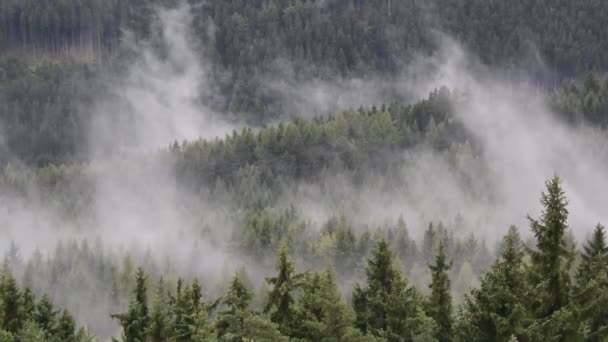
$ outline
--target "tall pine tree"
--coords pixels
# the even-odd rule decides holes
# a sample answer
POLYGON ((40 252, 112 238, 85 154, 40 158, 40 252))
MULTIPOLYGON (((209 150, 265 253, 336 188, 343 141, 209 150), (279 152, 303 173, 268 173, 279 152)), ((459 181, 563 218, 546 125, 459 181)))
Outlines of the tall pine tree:
POLYGON ((430 285, 431 293, 427 305, 428 315, 437 323, 437 328, 435 337, 440 342, 445 342, 452 341, 453 337, 453 332, 452 301, 449 276, 449 271, 451 267, 451 262, 448 262, 443 242, 440 242, 439 249, 434 265, 429 265, 432 273, 432 280, 430 285))

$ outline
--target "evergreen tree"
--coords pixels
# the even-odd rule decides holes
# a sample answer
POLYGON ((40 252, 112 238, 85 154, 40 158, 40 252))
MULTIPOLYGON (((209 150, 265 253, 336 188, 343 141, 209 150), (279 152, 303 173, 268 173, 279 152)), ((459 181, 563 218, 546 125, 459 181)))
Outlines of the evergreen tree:
POLYGON ((294 337, 312 341, 366 341, 360 331, 354 327, 355 315, 351 308, 347 306, 337 286, 333 269, 329 265, 326 270, 322 275, 316 274, 307 276, 303 286, 304 292, 298 304, 297 322, 296 326, 300 329, 296 329, 297 333, 294 337))
POLYGON ((28 342, 46 342, 47 340, 45 336, 45 332, 37 326, 35 322, 31 321, 27 321, 22 324, 23 325, 18 334, 17 340, 23 342, 27 341, 28 342))
POLYGON ((542 336, 563 341, 574 340, 577 333, 574 321, 572 309, 569 305, 570 291, 570 270, 574 257, 573 246, 567 242, 568 227, 567 222, 568 215, 567 202, 560 180, 557 176, 546 182, 546 192, 542 192, 541 201, 543 208, 540 220, 529 218, 532 231, 536 239, 536 248, 529 251, 531 258, 531 265, 528 275, 532 288, 531 309, 537 320, 531 327, 531 331, 538 337, 542 336))
POLYGON ((355 324, 363 333, 385 338, 391 341, 405 340, 410 341, 419 334, 420 320, 424 318, 420 313, 421 300, 415 288, 408 288, 406 281, 398 270, 393 266, 393 257, 385 240, 380 240, 372 256, 368 261, 366 272, 368 285, 364 288, 356 284, 353 295, 353 304, 356 315, 356 320, 355 324))
POLYGON ((578 329, 585 331, 584 337, 585 341, 605 341, 608 337, 608 248, 606 245, 606 238, 603 226, 598 225, 595 230, 593 236, 583 248, 581 255, 582 261, 578 268, 577 277, 577 282, 574 292, 574 301, 577 306, 579 318, 582 326, 578 329))
POLYGON ((196 316, 199 312, 195 309, 193 301, 195 297, 192 293, 192 290, 189 285, 182 288, 182 282, 180 279, 176 296, 176 300, 173 311, 174 311, 174 339, 177 341, 191 341, 191 328, 195 323, 196 316))
POLYGON ((127 312, 122 314, 113 315, 112 317, 118 320, 123 330, 123 342, 144 342, 146 339, 146 334, 149 328, 149 318, 147 302, 147 293, 146 276, 142 268, 138 268, 136 275, 136 282, 131 301, 127 312))
POLYGON ((2 320, 2 328, 6 331, 15 334, 19 333, 24 323, 23 309, 22 304, 22 295, 17 286, 15 280, 12 275, 5 266, 0 277, 0 301, 2 304, 1 309, 2 311, 0 317, 2 320))
POLYGON ((273 287, 268 295, 268 300, 264 312, 270 312, 270 317, 272 322, 277 324, 283 333, 289 333, 293 317, 293 306, 294 302, 293 293, 300 285, 303 275, 295 273, 295 269, 293 264, 288 255, 287 247, 283 244, 278 252, 277 268, 278 274, 274 277, 265 280, 273 287))
POLYGON ((169 340, 169 339, 173 332, 172 320, 169 314, 169 305, 163 278, 161 277, 158 284, 154 300, 152 304, 150 315, 150 324, 147 333, 148 342, 161 342, 169 340))
POLYGON ((521 341, 526 340, 525 330, 526 326, 526 320, 530 318, 530 314, 527 310, 525 299, 528 293, 523 260, 525 254, 522 241, 516 228, 512 226, 502 242, 501 251, 498 259, 488 272, 484 276, 478 289, 473 289, 470 294, 465 297, 465 301, 460 312, 456 330, 459 341, 488 341, 509 342, 513 337, 521 341))
POLYGON ((557 176, 546 182, 547 191, 542 193, 541 203, 544 208, 540 219, 536 220, 530 217, 531 227, 536 239, 536 249, 530 250, 532 265, 531 274, 533 283, 537 290, 535 296, 534 311, 538 318, 545 318, 568 304, 570 285, 569 269, 573 259, 572 250, 567 246, 566 235, 568 231, 567 220, 568 214, 566 198, 561 186, 561 181, 557 176))
POLYGON ((44 295, 41 299, 36 306, 36 310, 34 316, 34 320, 39 327, 49 336, 54 335, 57 323, 57 312, 54 308, 52 303, 47 295, 44 295))
POLYGON ((274 341, 283 341, 287 339, 278 331, 278 327, 273 323, 266 320, 249 310, 250 303, 253 296, 240 279, 238 275, 236 275, 228 292, 221 303, 225 306, 225 310, 219 312, 216 323, 217 331, 217 336, 219 341, 244 341, 251 340, 274 341))
POLYGON ((430 317, 434 320, 437 325, 436 337, 439 342, 445 342, 452 341, 453 337, 453 333, 452 302, 449 275, 449 271, 452 263, 448 263, 443 242, 440 242, 439 249, 434 265, 429 265, 432 273, 432 280, 430 285, 431 293, 428 302, 427 310, 430 317))
POLYGON ((606 242, 606 237, 605 228, 600 224, 598 224, 595 229, 592 237, 583 248, 581 255, 581 262, 578 267, 576 278, 578 285, 583 285, 591 279, 595 274, 591 271, 594 263, 601 260, 604 260, 604 264, 608 269, 608 246, 606 242))
POLYGON ((57 341, 68 342, 73 342, 77 341, 76 338, 76 324, 73 318, 68 311, 64 309, 58 319, 55 337, 57 341))

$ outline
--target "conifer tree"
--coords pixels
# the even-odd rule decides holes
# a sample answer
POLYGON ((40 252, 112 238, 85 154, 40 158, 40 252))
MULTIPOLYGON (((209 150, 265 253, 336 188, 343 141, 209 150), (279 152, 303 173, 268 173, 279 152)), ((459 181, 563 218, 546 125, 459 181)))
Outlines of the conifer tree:
POLYGON ((608 338, 608 248, 606 245, 606 238, 603 226, 599 225, 596 228, 592 237, 583 248, 581 255, 582 260, 577 272, 577 282, 574 292, 574 301, 576 304, 580 323, 581 321, 581 330, 585 331, 584 339, 591 342, 604 341, 608 338))
POLYGON ((525 254, 522 241, 516 228, 512 226, 502 242, 501 251, 498 259, 491 268, 484 276, 478 289, 474 289, 465 298, 457 325, 457 335, 459 341, 487 341, 508 342, 514 337, 521 340, 525 340, 525 334, 526 320, 530 317, 524 299, 528 292, 523 261, 525 254))
POLYGON ((568 216, 567 201, 561 185, 561 181, 557 176, 546 182, 546 192, 542 192, 541 201, 543 209, 540 220, 529 218, 532 230, 536 239, 536 248, 530 251, 532 264, 532 268, 530 273, 533 283, 537 290, 534 297, 538 299, 534 302, 534 311, 538 318, 545 318, 568 304, 570 285, 569 269, 573 260, 573 254, 566 241, 566 235, 568 231, 567 220, 568 216))
POLYGON ((194 303, 193 302, 194 298, 191 287, 187 285, 183 288, 180 284, 178 287, 178 291, 176 295, 176 300, 173 311, 174 311, 174 340, 179 341, 189 341, 191 338, 191 326, 194 325, 197 312, 194 307, 194 303))
POLYGON ((13 334, 17 334, 21 329, 24 323, 23 309, 22 304, 22 295, 17 286, 14 278, 6 266, 5 266, 0 277, 0 302, 2 303, 1 308, 2 311, 0 316, 2 320, 2 327, 4 330, 13 334))
POLYGON ((571 288, 570 271, 574 256, 574 247, 567 239, 568 227, 567 220, 568 216, 567 201, 559 178, 556 176, 546 182, 546 191, 541 194, 541 203, 543 208, 540 219, 529 218, 532 231, 536 239, 536 248, 528 250, 531 257, 531 266, 528 273, 528 278, 532 287, 530 299, 530 308, 536 319, 530 327, 529 331, 533 338, 547 338, 559 341, 572 341, 580 338, 578 328, 575 323, 574 313, 569 301, 571 288))
POLYGON ((447 258, 443 242, 440 242, 439 249, 434 265, 429 265, 432 273, 432 280, 429 286, 431 293, 428 302, 428 315, 437 323, 436 338, 439 342, 445 342, 452 341, 453 337, 453 333, 452 302, 449 275, 449 271, 451 267, 451 263, 447 262, 447 258))
POLYGON ((163 278, 161 277, 157 286, 155 297, 151 307, 150 318, 150 324, 147 333, 147 337, 150 342, 161 342, 169 340, 172 335, 173 330, 171 317, 169 315, 169 305, 163 278))
POLYGON ((72 342, 76 341, 76 324, 73 318, 66 309, 63 309, 57 321, 57 326, 55 334, 55 338, 59 341, 68 342, 72 342))
POLYGON ((47 338, 45 336, 45 332, 32 321, 25 321, 23 325, 19 332, 18 332, 16 340, 20 341, 35 342, 47 342, 47 338))
POLYGON ((354 327, 355 315, 352 309, 344 301, 336 283, 333 268, 329 265, 322 275, 316 273, 312 275, 307 275, 303 287, 304 293, 298 302, 298 306, 296 322, 297 329, 294 337, 306 340, 315 341, 362 341, 366 340, 359 330, 354 327))
POLYGON ((52 303, 47 295, 43 295, 43 296, 36 306, 34 317, 35 321, 40 328, 47 333, 47 336, 54 335, 57 322, 57 312, 54 308, 52 303))
POLYGON ((244 285, 237 274, 234 279, 228 292, 222 302, 226 309, 218 313, 216 324, 218 341, 244 341, 251 340, 274 341, 283 341, 287 339, 278 331, 278 327, 273 323, 253 313, 248 309, 253 296, 251 292, 244 285))
POLYGON ((594 263, 603 259, 604 260, 604 264, 608 269, 608 246, 606 240, 605 228, 600 224, 598 224, 595 229, 592 238, 583 246, 583 250, 581 254, 581 264, 578 266, 576 279, 578 285, 586 284, 594 275, 591 271, 594 263))
POLYGON ((294 301, 293 292, 301 286, 302 275, 295 273, 295 269, 293 264, 288 255, 288 251, 286 246, 282 245, 278 253, 277 268, 278 274, 274 277, 265 280, 273 287, 268 295, 268 300, 264 312, 270 312, 270 317, 272 322, 277 324, 283 333, 289 333, 290 327, 293 317, 293 307, 294 301))
POLYGON ((391 341, 405 340, 409 341, 419 334, 418 327, 422 326, 419 320, 424 318, 421 313, 421 302, 420 297, 414 288, 408 288, 407 284, 401 273, 393 266, 393 257, 385 240, 380 240, 368 263, 366 271, 367 277, 367 284, 364 288, 356 284, 353 295, 353 304, 356 315, 356 326, 365 334, 369 334, 378 337, 383 337, 391 341))
POLYGON ((112 315, 112 317, 118 320, 123 330, 123 342, 141 342, 145 341, 147 332, 149 328, 149 316, 147 302, 147 293, 146 276, 142 268, 138 268, 136 275, 136 282, 131 301, 127 312, 122 314, 112 315))

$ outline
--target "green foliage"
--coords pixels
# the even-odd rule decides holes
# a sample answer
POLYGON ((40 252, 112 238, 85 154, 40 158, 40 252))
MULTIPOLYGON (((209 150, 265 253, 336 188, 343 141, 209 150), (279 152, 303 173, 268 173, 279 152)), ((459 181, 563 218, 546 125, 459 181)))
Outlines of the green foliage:
POLYGON ((441 241, 434 265, 429 265, 432 272, 432 281, 429 286, 431 293, 428 299, 427 308, 428 315, 434 320, 437 325, 435 337, 440 342, 452 341, 453 337, 452 301, 449 275, 449 271, 452 266, 452 262, 447 262, 444 243, 441 241))
POLYGON ((149 327, 150 319, 148 311, 147 296, 147 286, 146 284, 147 278, 142 268, 138 268, 136 276, 136 283, 135 288, 133 291, 133 297, 129 305, 128 311, 125 313, 113 315, 112 317, 118 320, 123 330, 123 342, 141 342, 146 340, 146 333, 149 327))
POLYGON ((572 264, 574 255, 572 248, 566 241, 566 235, 568 231, 567 219, 568 211, 566 207, 567 203, 564 192, 561 186, 561 181, 558 177, 554 177, 546 183, 547 190, 541 195, 541 203, 543 207, 543 211, 539 220, 529 218, 532 231, 536 239, 536 249, 531 249, 530 252, 532 265, 529 274, 535 291, 533 300, 534 314, 540 319, 546 318, 567 305, 569 301, 570 281, 569 270, 572 264))
POLYGON ((241 281, 237 275, 234 279, 228 292, 222 302, 226 309, 219 312, 216 324, 217 332, 217 337, 219 341, 265 340, 280 341, 287 340, 279 331, 277 326, 273 323, 263 318, 248 309, 253 296, 241 281))
POLYGON ((281 332, 288 334, 293 323, 294 309, 294 292, 300 287, 300 283, 303 276, 302 274, 296 274, 294 266, 288 255, 287 247, 284 244, 280 249, 278 254, 277 267, 278 272, 277 276, 266 279, 267 283, 273 287, 268 295, 268 300, 264 312, 270 312, 270 318, 272 322, 278 325, 281 332))
POLYGON ((489 271, 485 274, 478 289, 473 289, 466 298, 459 314, 456 329, 456 333, 458 341, 502 341, 507 342, 514 338, 523 341, 527 340, 526 327, 531 314, 528 310, 526 301, 529 291, 525 276, 525 269, 523 260, 525 253, 518 231, 515 227, 511 227, 508 233, 503 240, 499 258, 489 271))
POLYGON ((419 329, 423 327, 419 321, 425 317, 421 313, 421 297, 414 288, 408 287, 403 275, 394 267, 392 254, 384 240, 380 240, 370 259, 366 270, 367 280, 366 288, 356 284, 353 295, 353 304, 356 315, 356 326, 364 333, 377 337, 382 337, 392 341, 404 340, 411 341, 420 333, 419 329))

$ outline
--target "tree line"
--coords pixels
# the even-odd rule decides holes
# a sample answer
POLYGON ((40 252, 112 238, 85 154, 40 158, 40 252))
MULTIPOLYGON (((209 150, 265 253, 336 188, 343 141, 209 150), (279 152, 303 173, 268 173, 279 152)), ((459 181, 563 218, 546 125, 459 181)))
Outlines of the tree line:
MULTIPOLYGON (((122 329, 121 341, 267 341, 540 341, 546 339, 560 341, 603 341, 608 335, 606 304, 608 285, 608 249, 604 227, 598 224, 589 240, 578 250, 570 235, 567 202, 559 177, 548 180, 541 198, 542 212, 539 218, 529 218, 532 240, 523 241, 516 227, 511 227, 500 243, 495 261, 480 276, 478 286, 468 287, 461 301, 454 297, 454 277, 451 271, 458 261, 449 250, 449 241, 442 237, 435 243, 426 262, 429 275, 427 286, 414 285, 416 279, 404 272, 403 266, 414 262, 411 256, 400 258, 411 246, 404 245, 396 248, 385 238, 376 239, 365 258, 363 277, 355 282, 349 295, 343 295, 344 286, 337 271, 348 272, 354 271, 329 259, 306 272, 299 271, 292 257, 294 247, 287 239, 280 239, 274 274, 265 279, 267 291, 256 295, 246 267, 232 278, 222 296, 204 296, 205 276, 202 281, 168 280, 160 273, 152 276, 141 268, 131 274, 129 303, 125 311, 111 314, 122 329)), ((70 341, 89 341, 93 337, 84 329, 76 330, 74 322, 68 312, 55 310, 47 296, 37 301, 30 290, 19 290, 13 277, 5 269, 0 284, 0 314, 3 341, 46 341, 56 339, 70 341)))

